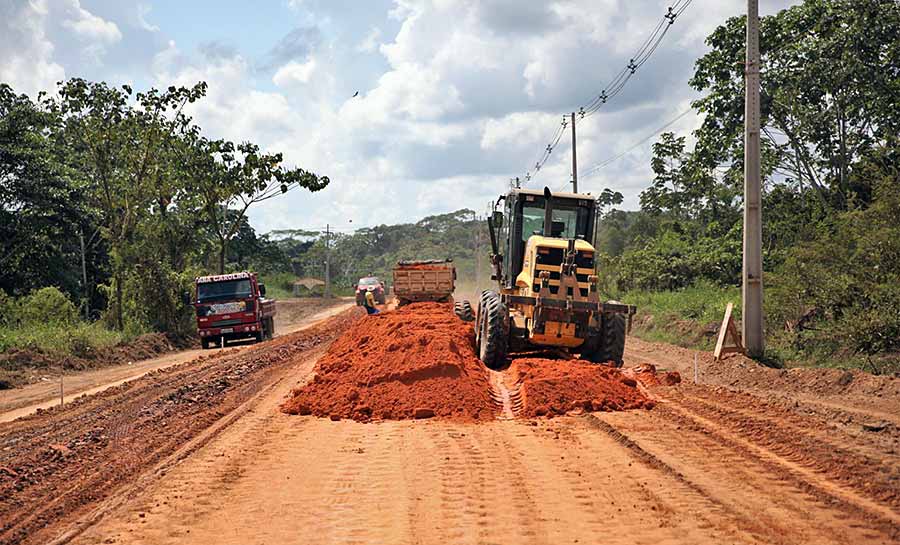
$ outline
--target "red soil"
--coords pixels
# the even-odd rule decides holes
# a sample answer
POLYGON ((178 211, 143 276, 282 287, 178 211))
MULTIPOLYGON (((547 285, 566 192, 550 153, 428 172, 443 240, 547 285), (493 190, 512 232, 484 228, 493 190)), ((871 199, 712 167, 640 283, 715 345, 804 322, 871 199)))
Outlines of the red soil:
POLYGON ((667 386, 672 386, 681 382, 681 375, 676 371, 666 372, 662 374, 658 374, 655 366, 651 364, 646 364, 625 370, 625 372, 633 375, 635 379, 646 387, 650 387, 662 385, 667 386))
POLYGON ((452 268, 452 264, 448 263, 439 263, 437 264, 418 264, 398 265, 395 270, 401 270, 405 271, 412 270, 444 270, 452 268))
POLYGON ((656 403, 638 391, 636 379, 618 369, 581 360, 526 358, 514 361, 511 371, 519 375, 518 381, 522 406, 520 414, 528 417, 561 415, 573 410, 598 411, 615 411, 633 409, 651 409, 656 403))
POLYGON ((490 385, 487 372, 474 353, 473 330, 471 325, 459 321, 448 303, 413 303, 394 311, 363 317, 354 328, 337 339, 316 365, 316 374, 313 382, 294 390, 281 409, 290 414, 308 414, 335 419, 350 418, 356 420, 425 418, 433 416, 469 421, 494 418, 496 410, 490 396, 490 385))

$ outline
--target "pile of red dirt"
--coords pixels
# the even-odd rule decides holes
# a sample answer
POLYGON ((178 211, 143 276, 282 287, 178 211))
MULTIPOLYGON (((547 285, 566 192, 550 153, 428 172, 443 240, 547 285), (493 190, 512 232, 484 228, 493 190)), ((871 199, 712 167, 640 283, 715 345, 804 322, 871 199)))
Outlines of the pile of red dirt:
POLYGON ((363 317, 354 328, 336 340, 325 355, 317 362, 313 381, 293 391, 291 397, 282 405, 282 410, 290 414, 308 414, 335 419, 350 418, 355 420, 428 418, 432 416, 472 421, 494 418, 496 410, 490 396, 490 384, 487 372, 475 354, 472 325, 461 322, 454 314, 452 305, 444 303, 414 303, 394 311, 363 317))
POLYGON ((560 359, 526 358, 514 361, 511 371, 518 374, 519 394, 521 401, 520 415, 529 417, 561 415, 573 410, 594 411, 615 411, 633 409, 652 409, 656 402, 647 397, 638 389, 636 379, 618 369, 577 359, 560 359))
POLYGON ((637 367, 627 369, 622 372, 633 376, 638 382, 647 387, 660 386, 658 385, 671 386, 681 383, 681 375, 676 371, 665 372, 659 375, 655 366, 651 364, 644 364, 637 367))

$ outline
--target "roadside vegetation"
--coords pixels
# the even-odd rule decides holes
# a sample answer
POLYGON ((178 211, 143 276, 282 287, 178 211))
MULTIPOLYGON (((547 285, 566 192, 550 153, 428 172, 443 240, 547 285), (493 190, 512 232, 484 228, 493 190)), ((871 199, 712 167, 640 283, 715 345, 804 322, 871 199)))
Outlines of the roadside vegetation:
MULTIPOLYGON (((809 0, 762 20, 763 89, 762 100, 764 199, 764 254, 768 348, 773 359, 797 363, 863 367, 874 372, 900 372, 900 140, 900 75, 900 12, 892 2, 809 0)), ((743 174, 743 72, 744 18, 732 18, 707 38, 711 51, 697 61, 691 84, 702 96, 692 104, 706 118, 690 138, 665 132, 653 146, 652 168, 655 176, 650 187, 641 194, 639 212, 606 211, 598 233, 603 267, 613 275, 605 279, 605 291, 642 306, 653 318, 637 328, 638 334, 672 342, 710 347, 709 336, 684 334, 685 322, 695 322, 699 332, 720 321, 726 300, 740 300, 743 174)), ((607 207, 621 200, 607 198, 607 207)))

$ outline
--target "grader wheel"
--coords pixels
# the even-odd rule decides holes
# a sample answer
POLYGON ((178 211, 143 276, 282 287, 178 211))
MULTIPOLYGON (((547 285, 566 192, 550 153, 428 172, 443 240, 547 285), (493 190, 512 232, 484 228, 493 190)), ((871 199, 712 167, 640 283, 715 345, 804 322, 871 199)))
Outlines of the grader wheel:
POLYGON ((463 321, 468 322, 475 321, 475 314, 472 307, 470 302, 467 300, 462 300, 464 301, 459 301, 454 304, 454 311, 457 316, 463 321))
POLYGON ((506 361, 508 350, 509 322, 508 309, 496 292, 483 292, 479 306, 478 325, 478 343, 479 357, 486 366, 491 369, 501 369, 506 361))

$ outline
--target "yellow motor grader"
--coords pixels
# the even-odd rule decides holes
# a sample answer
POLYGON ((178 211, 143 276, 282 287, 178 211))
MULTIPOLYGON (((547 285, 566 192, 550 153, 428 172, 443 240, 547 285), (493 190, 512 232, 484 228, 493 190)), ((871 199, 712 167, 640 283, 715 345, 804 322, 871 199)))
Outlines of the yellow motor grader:
POLYGON ((488 221, 492 248, 493 279, 498 281, 498 289, 482 291, 478 304, 475 330, 480 359, 490 368, 501 368, 505 363, 509 353, 538 348, 556 348, 579 354, 584 359, 598 363, 609 362, 621 367, 626 333, 636 308, 613 301, 600 302, 593 244, 597 206, 591 195, 564 193, 552 194, 546 187, 543 192, 529 189, 514 189, 499 198, 488 221), (499 209, 502 200, 505 213, 499 209))

